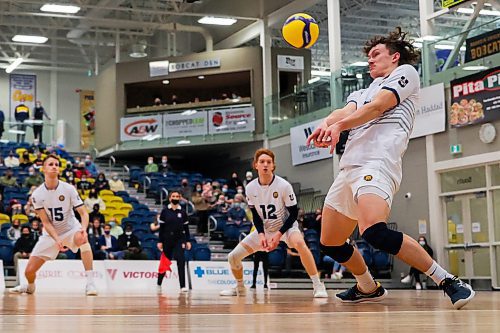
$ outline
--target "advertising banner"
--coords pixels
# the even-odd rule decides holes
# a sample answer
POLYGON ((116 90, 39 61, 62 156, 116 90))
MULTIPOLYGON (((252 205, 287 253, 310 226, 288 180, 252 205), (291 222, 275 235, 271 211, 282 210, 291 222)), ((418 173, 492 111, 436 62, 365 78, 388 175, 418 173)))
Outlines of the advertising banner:
POLYGON ((90 147, 94 146, 95 120, 95 106, 94 91, 84 90, 80 92, 80 112, 81 116, 80 118, 81 140, 81 150, 89 150, 89 146, 90 147))
POLYGON ((324 159, 331 158, 332 156, 327 148, 317 148, 312 144, 309 146, 305 145, 307 137, 315 130, 315 128, 321 123, 322 119, 304 124, 291 128, 290 131, 291 151, 292 157, 292 163, 294 166, 311 162, 324 159))
MULTIPOLYGON (((236 282, 232 274, 230 266, 227 261, 222 262, 208 261, 190 261, 189 266, 193 292, 194 291, 199 290, 221 290, 231 288, 236 286, 236 282)), ((243 277, 245 286, 251 286, 253 277, 253 262, 246 261, 242 262, 243 266, 244 275, 243 277)), ((256 284, 257 289, 262 289, 264 284, 263 271, 261 265, 259 267, 256 284)))
MULTIPOLYGON (((36 75, 14 74, 9 74, 10 82, 10 97, 9 101, 10 105, 10 114, 9 114, 11 121, 15 121, 14 113, 17 106, 23 104, 29 108, 30 114, 30 119, 33 118, 33 114, 36 100, 36 75)), ((7 118, 7 115, 4 116, 7 118)))
POLYGON ((465 62, 471 61, 486 57, 500 52, 500 28, 499 28, 483 34, 466 39, 466 43, 465 62))
POLYGON ((205 111, 188 110, 181 113, 170 114, 165 114, 163 117, 163 137, 167 138, 174 137, 179 137, 195 135, 206 135, 208 132, 208 113, 205 111))
POLYGON ((278 55, 277 58, 278 69, 300 70, 304 70, 304 57, 300 56, 278 55))
POLYGON ((120 139, 122 142, 125 141, 138 140, 151 138, 155 137, 161 137, 163 131, 162 126, 162 115, 157 115, 155 116, 129 117, 125 118, 121 118, 120 125, 120 139))
POLYGON ((445 131, 446 123, 445 98, 444 93, 444 83, 440 83, 435 85, 423 88, 420 91, 420 106, 416 111, 415 123, 410 138, 416 138, 445 131))
POLYGON ((4 261, 0 260, 0 292, 3 292, 5 289, 5 280, 4 275, 3 262, 4 261))
POLYGON ((500 67, 496 67, 479 73, 458 79, 450 82, 452 95, 450 113, 450 124, 453 128, 466 126, 474 124, 489 122, 500 118, 500 67))
POLYGON ((255 111, 254 107, 241 107, 243 108, 209 110, 208 120, 209 124, 208 131, 209 134, 243 132, 253 132, 255 129, 255 111))
POLYGON ((469 1, 471 0, 442 0, 442 8, 450 8, 458 5, 465 2, 469 1))

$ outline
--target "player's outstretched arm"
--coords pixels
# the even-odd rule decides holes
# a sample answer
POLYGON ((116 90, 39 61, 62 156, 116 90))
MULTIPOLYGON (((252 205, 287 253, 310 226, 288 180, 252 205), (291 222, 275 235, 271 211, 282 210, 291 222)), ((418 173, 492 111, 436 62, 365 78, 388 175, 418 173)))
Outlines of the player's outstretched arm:
POLYGON ((326 131, 328 127, 346 118, 356 110, 356 103, 350 101, 347 105, 340 109, 334 110, 330 115, 325 118, 319 126, 315 129, 311 135, 307 138, 306 145, 309 145, 312 141, 319 142, 323 140, 326 131))
POLYGON ((44 228, 47 232, 55 241, 58 245, 60 250, 62 251, 64 250, 64 246, 62 245, 62 241, 60 240, 58 235, 51 221, 47 215, 46 211, 43 209, 45 208, 41 208, 36 210, 38 215, 40 218, 42 222, 42 224, 44 228))

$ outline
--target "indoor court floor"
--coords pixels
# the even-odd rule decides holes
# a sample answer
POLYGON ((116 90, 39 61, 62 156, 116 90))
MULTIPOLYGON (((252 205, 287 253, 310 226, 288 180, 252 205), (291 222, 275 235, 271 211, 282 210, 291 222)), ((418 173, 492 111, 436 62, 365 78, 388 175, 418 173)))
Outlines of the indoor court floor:
MULTIPOLYGON (((279 333, 298 332, 343 332, 347 333, 388 332, 454 332, 500 332, 500 292, 477 292, 475 299, 461 310, 454 310, 448 300, 441 291, 390 290, 387 298, 382 303, 342 304, 332 297, 328 299, 312 299, 310 290, 273 290, 265 293, 261 291, 250 293, 244 298, 220 297, 214 292, 193 292, 187 295, 161 295, 151 294, 121 295, 105 294, 94 298, 76 294, 59 295, 43 293, 32 295, 0 295, 0 332, 12 333, 17 332, 168 332, 275 332, 279 333)), ((330 297, 334 295, 335 290, 329 290, 330 297)))

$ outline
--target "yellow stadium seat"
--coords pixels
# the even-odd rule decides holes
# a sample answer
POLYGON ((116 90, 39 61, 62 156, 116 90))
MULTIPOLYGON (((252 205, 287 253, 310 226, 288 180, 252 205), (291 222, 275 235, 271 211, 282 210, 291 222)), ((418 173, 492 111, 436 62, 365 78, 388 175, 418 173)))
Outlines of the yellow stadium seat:
POLYGON ((105 190, 101 190, 99 193, 99 196, 103 197, 104 196, 114 196, 114 192, 113 192, 110 190, 103 189, 105 190))
POLYGON ((27 216, 23 214, 17 214, 12 216, 12 221, 16 219, 19 219, 21 223, 21 224, 26 223, 29 221, 28 216, 27 216))
POLYGON ((117 196, 112 196, 114 197, 108 197, 108 202, 113 203, 123 203, 123 199, 121 197, 117 196))
POLYGON ((94 178, 87 178, 87 181, 91 183, 92 184, 94 184, 95 180, 94 178))
POLYGON ((4 214, 1 214, 0 212, 0 224, 6 223, 10 223, 11 221, 10 222, 10 217, 8 215, 4 214))
POLYGON ((15 151, 16 153, 19 157, 23 155, 22 154, 28 149, 24 148, 17 148, 15 151))
POLYGON ((106 202, 106 209, 109 210, 117 210, 118 206, 118 203, 110 202, 106 202))
POLYGON ((131 204, 127 203, 123 203, 119 205, 118 204, 117 210, 125 212, 126 210, 127 214, 132 210, 133 210, 133 206, 131 204))

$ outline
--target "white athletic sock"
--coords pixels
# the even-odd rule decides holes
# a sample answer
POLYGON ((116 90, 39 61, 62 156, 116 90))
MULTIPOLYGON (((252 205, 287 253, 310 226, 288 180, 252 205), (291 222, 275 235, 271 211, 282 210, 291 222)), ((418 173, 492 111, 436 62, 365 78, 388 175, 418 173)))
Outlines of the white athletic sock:
POLYGON ((320 277, 318 272, 317 274, 309 276, 312 281, 314 287, 315 287, 321 284, 321 282, 320 277))
POLYGON ((93 271, 91 270, 87 271, 85 271, 86 276, 87 280, 87 283, 93 283, 93 271))
POLYGON ((425 273, 428 276, 438 285, 446 278, 453 278, 453 275, 449 273, 444 269, 435 261, 434 260, 431 266, 425 273))
POLYGON ((369 293, 375 290, 377 286, 371 274, 368 269, 363 274, 359 275, 355 275, 353 274, 357 282, 358 286, 359 289, 364 293, 369 293))

